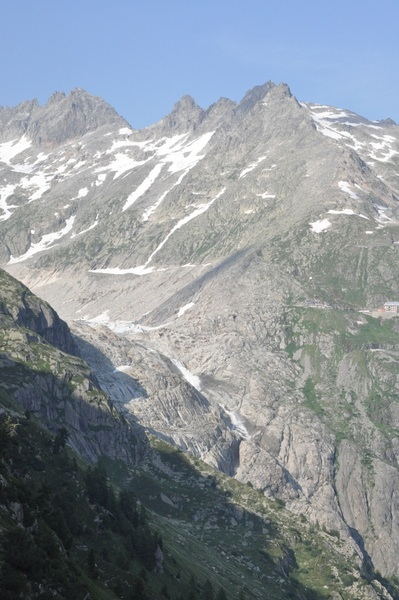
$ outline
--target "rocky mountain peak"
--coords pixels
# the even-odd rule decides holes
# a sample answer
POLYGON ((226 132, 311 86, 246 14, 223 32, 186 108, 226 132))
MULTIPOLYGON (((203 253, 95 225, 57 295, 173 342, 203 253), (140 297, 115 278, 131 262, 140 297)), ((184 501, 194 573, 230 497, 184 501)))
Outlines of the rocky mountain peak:
POLYGON ((238 104, 227 98, 223 97, 216 102, 212 104, 205 112, 204 118, 211 118, 213 119, 221 117, 224 119, 228 118, 233 112, 237 105, 238 104))
POLYGON ((0 107, 0 141, 6 141, 18 138, 25 134, 31 115, 39 106, 38 99, 32 99, 34 100, 25 101, 14 107, 0 107))
POLYGON ((53 93, 48 100, 47 105, 49 105, 57 103, 65 99, 66 95, 64 92, 59 92, 57 91, 53 93))
POLYGON ((256 86, 247 92, 237 107, 238 112, 246 113, 250 111, 257 103, 264 100, 266 96, 272 92, 280 97, 291 97, 292 95, 289 87, 287 84, 283 83, 276 85, 273 81, 268 81, 262 85, 256 86))
POLYGON ((24 135, 38 146, 52 147, 65 142, 76 137, 80 137, 103 126, 118 127, 130 126, 112 107, 100 98, 89 94, 85 90, 78 88, 67 94, 60 92, 55 92, 44 106, 40 106, 37 100, 25 102, 13 108, 5 108, 0 110, 1 140, 11 140, 24 135))
POLYGON ((379 123, 380 125, 385 126, 397 126, 397 123, 391 118, 385 118, 387 119, 380 120, 379 123))
POLYGON ((238 107, 240 111, 245 112, 249 111, 257 102, 265 97, 275 85, 272 81, 269 81, 264 84, 256 86, 252 88, 248 91, 240 102, 238 107))
POLYGON ((179 101, 175 103, 173 110, 173 112, 180 112, 188 110, 189 111, 198 109, 201 110, 200 108, 192 96, 188 95, 184 95, 179 101))
POLYGON ((202 108, 198 105, 192 97, 188 95, 184 95, 174 106, 172 110, 161 122, 163 126, 168 129, 171 129, 177 132, 184 132, 192 130, 198 125, 204 112, 202 108))
POLYGON ((32 116, 27 131, 28 136, 39 145, 52 145, 62 143, 75 137, 79 137, 106 125, 120 127, 128 126, 127 122, 108 104, 100 98, 89 94, 85 90, 78 88, 67 95, 57 92, 51 96, 46 105, 37 109, 32 116))

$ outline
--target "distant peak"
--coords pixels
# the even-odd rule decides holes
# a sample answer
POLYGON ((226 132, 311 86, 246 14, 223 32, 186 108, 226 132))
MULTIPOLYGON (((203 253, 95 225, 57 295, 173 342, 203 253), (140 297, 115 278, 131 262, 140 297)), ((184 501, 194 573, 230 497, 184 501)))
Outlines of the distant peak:
POLYGON ((212 104, 209 108, 216 107, 223 107, 221 108, 227 107, 232 108, 230 107, 234 107, 238 104, 232 100, 225 97, 221 97, 216 103, 212 104))
POLYGON ((184 95, 174 106, 172 112, 190 111, 194 110, 195 111, 200 111, 202 110, 193 98, 189 95, 184 95))
POLYGON ((264 99, 266 95, 273 91, 278 92, 282 95, 288 97, 292 96, 289 86, 285 83, 281 83, 277 85, 273 81, 269 81, 261 85, 256 86, 247 92, 244 97, 238 105, 238 109, 243 112, 247 112, 256 104, 260 101, 264 99))
POLYGON ((244 112, 250 110, 257 102, 265 97, 275 86, 274 82, 269 81, 264 84, 256 86, 249 90, 245 95, 239 104, 238 108, 244 112))
POLYGON ((216 126, 218 122, 229 119, 237 105, 238 104, 228 98, 222 97, 215 103, 209 106, 209 108, 205 111, 204 115, 203 120, 207 120, 208 123, 213 123, 212 127, 216 126))
POLYGON ((105 101, 98 97, 92 95, 82 88, 75 88, 68 93, 56 91, 51 95, 46 104, 47 107, 52 105, 61 103, 65 101, 67 104, 72 101, 75 102, 77 101, 94 102, 97 104, 101 103, 106 104, 105 101))
POLYGON ((85 90, 81 88, 75 88, 68 93, 56 91, 50 97, 46 105, 44 106, 49 106, 53 104, 62 103, 68 104, 72 102, 79 100, 97 105, 102 104, 106 105, 107 103, 99 97, 91 95, 85 90))
POLYGON ((397 124, 394 120, 390 118, 385 118, 387 119, 380 120, 379 123, 380 124, 384 126, 396 126, 397 124))
POLYGON ((112 107, 99 97, 92 95, 80 88, 76 88, 67 95, 63 92, 54 92, 44 107, 38 106, 31 112, 26 131, 27 135, 39 145, 49 145, 58 144, 93 131, 107 125, 111 127, 124 127, 128 125, 126 121, 116 113, 112 107))
POLYGON ((87 92, 85 89, 81 88, 75 88, 70 92, 69 97, 73 99, 79 98, 84 99, 89 99, 100 102, 106 104, 106 102, 101 98, 97 96, 95 96, 87 92))
POLYGON ((181 130, 194 129, 200 121, 204 111, 190 95, 184 95, 174 106, 171 112, 162 120, 162 124, 177 131, 181 130))
POLYGON ((188 95, 183 95, 181 99, 176 103, 179 104, 183 104, 194 105, 198 105, 192 96, 187 94, 188 95))
POLYGON ((53 93, 48 100, 47 105, 49 105, 57 103, 65 99, 66 95, 64 92, 59 92, 57 91, 53 93))
POLYGON ((88 107, 96 108, 100 106, 107 107, 114 112, 115 112, 113 108, 108 104, 99 96, 95 96, 91 94, 82 88, 75 88, 67 94, 65 92, 61 92, 57 91, 52 94, 46 104, 45 107, 51 106, 52 104, 63 103, 67 106, 71 104, 77 102, 88 107))

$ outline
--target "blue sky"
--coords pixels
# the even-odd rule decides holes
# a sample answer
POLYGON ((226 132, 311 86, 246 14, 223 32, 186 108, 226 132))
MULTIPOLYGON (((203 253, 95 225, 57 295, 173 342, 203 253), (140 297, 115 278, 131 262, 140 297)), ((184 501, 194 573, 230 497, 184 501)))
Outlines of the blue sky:
POLYGON ((204 108, 224 96, 238 101, 247 90, 268 80, 288 83, 293 94, 299 99, 351 109, 371 119, 392 118, 399 123, 399 0, 178 0, 2 0, 2 33, 0 37, 0 106, 13 106, 27 99, 37 98, 42 105, 54 91, 66 91, 80 87, 108 102, 137 129, 152 124, 167 114, 182 95, 189 94, 204 108))

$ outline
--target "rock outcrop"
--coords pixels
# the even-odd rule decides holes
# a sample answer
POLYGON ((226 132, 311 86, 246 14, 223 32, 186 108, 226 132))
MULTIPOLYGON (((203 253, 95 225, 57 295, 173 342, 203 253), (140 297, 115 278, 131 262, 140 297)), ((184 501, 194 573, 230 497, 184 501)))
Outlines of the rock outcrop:
POLYGON ((128 423, 115 409, 106 394, 99 388, 97 380, 77 353, 77 348, 68 327, 48 304, 37 298, 26 288, 3 271, 0 271, 0 329, 1 343, 0 366, 0 390, 23 410, 36 417, 53 433, 64 427, 68 434, 69 445, 83 458, 94 464, 101 455, 121 460, 131 465, 137 464, 145 449, 145 442, 141 431, 128 423))

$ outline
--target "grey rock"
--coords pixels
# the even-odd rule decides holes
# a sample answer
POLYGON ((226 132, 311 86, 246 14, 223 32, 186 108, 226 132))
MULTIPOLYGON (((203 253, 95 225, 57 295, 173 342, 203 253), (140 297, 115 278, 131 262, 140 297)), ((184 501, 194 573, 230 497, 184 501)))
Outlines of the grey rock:
MULTIPOLYGON (((55 94, 44 108, 33 102, 0 111, 1 168, 0 263, 56 308, 74 331, 76 346, 124 417, 242 481, 285 503, 289 509, 328 531, 336 531, 347 550, 371 561, 385 576, 398 575, 396 557, 399 436, 398 324, 358 312, 399 297, 399 284, 396 277, 399 243, 399 128, 391 122, 374 123, 350 111, 298 102, 286 84, 267 83, 250 91, 238 105, 223 99, 205 110, 185 96, 162 121, 141 131, 134 131, 103 102, 79 90, 67 95, 55 94)), ((94 418, 87 406, 83 412, 65 411, 75 428, 83 415, 94 418)), ((63 391, 47 379, 38 382, 46 394, 51 388, 63 402, 63 391)), ((53 331, 50 314, 41 315, 42 331, 53 331)), ((43 403, 26 388, 30 403, 39 411, 43 403)), ((45 418, 55 418, 55 407, 45 406, 45 418)))

